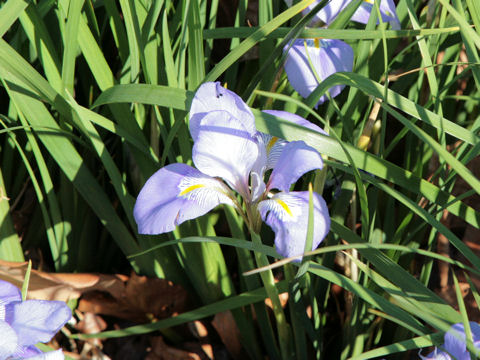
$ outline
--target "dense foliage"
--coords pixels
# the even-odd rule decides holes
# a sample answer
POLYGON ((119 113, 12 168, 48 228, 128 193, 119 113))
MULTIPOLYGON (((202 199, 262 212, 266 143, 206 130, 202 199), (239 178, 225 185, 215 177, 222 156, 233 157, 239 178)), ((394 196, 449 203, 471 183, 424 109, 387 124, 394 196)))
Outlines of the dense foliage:
MULTIPOLYGON (((101 337, 116 337, 161 330, 230 310, 239 329, 244 350, 252 359, 309 358, 334 359, 401 358, 418 357, 419 348, 425 354, 444 343, 444 332, 459 322, 469 338, 469 320, 478 322, 480 259, 477 252, 480 221, 478 166, 474 165, 479 151, 480 5, 476 0, 396 1, 396 17, 385 18, 377 0, 363 23, 352 18, 364 2, 354 0, 323 28, 314 15, 327 3, 323 1, 203 0, 134 0, 106 1, 81 0, 6 0, 0 6, 0 75, 2 98, 0 105, 0 259, 12 261, 39 260, 56 272, 129 272, 131 268, 141 274, 168 279, 187 289, 194 304, 193 310, 178 316, 127 329, 104 332, 101 337), (308 184, 325 199, 331 219, 330 231, 321 245, 299 261, 285 260, 275 251, 273 230, 263 224, 251 233, 245 219, 227 205, 216 206, 212 211, 160 235, 139 235, 133 212, 136 198, 148 178, 163 166, 176 163, 193 165, 188 113, 197 88, 203 83, 216 81, 240 96, 252 110, 257 131, 292 142, 302 140, 323 156, 323 169, 311 171, 297 181, 292 191, 308 191, 308 184), (292 80, 304 70, 288 64, 290 51, 300 54, 314 39, 314 44, 332 44, 353 49, 353 67, 346 59, 334 70, 319 69, 319 85, 302 90, 292 80), (299 115, 325 130, 328 136, 285 120, 280 113, 260 111, 279 110, 299 115), (462 297, 461 282, 470 286, 470 296, 462 297), (283 304, 278 295, 287 292, 289 301, 283 304), (273 314, 264 303, 267 297, 273 305, 273 314)), ((306 242, 311 244, 313 224, 309 224, 306 242)), ((474 350, 473 342, 467 341, 468 350, 474 350)))

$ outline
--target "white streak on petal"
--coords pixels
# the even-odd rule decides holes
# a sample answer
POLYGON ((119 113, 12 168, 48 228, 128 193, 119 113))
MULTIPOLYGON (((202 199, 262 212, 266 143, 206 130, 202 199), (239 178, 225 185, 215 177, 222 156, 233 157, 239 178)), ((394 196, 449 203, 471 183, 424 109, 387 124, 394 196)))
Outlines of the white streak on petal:
POLYGON ((225 111, 214 111, 205 116, 201 122, 198 131, 198 135, 193 147, 192 158, 196 167, 201 171, 209 176, 222 178, 243 196, 248 196, 249 191, 248 186, 250 172, 256 164, 260 154, 257 139, 251 136, 247 130, 243 127, 242 123, 225 111))
MULTIPOLYGON (((282 192, 275 195, 270 199, 262 201, 258 204, 258 209, 262 218, 272 229, 275 233, 275 244, 277 252, 284 257, 289 257, 301 255, 304 251, 307 232, 308 218, 309 193, 305 191, 303 192, 282 192)), ((318 193, 313 193, 314 211, 314 232, 313 237, 312 250, 317 248, 328 233, 330 226, 330 219, 327 206, 322 197, 318 193)))

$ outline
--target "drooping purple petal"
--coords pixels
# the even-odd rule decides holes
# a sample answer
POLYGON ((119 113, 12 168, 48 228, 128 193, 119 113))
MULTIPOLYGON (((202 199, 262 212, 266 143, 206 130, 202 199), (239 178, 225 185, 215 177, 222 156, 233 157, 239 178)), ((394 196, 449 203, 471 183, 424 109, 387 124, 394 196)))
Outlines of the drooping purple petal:
MULTIPOLYGON (((326 24, 330 24, 336 17, 352 0, 331 0, 314 16, 313 21, 314 23, 320 21, 326 24)), ((316 6, 320 3, 321 0, 316 0, 311 4, 306 7, 302 12, 306 14, 312 10, 316 6)))
POLYGON ((289 121, 297 125, 305 127, 310 129, 311 130, 318 132, 324 135, 328 135, 324 130, 317 125, 296 114, 285 111, 277 110, 263 110, 263 112, 276 116, 289 121))
MULTIPOLYGON (((309 39, 305 40, 301 39, 296 39, 289 51, 285 64, 285 70, 290 83, 295 90, 304 98, 308 97, 315 89, 319 84, 317 77, 321 81, 336 72, 352 71, 353 67, 353 50, 351 46, 340 40, 328 39, 309 39)), ((345 85, 336 85, 328 90, 332 97, 337 96, 343 89, 345 85)), ((328 99, 326 95, 322 95, 318 101, 317 106, 328 99)), ((284 48, 287 50, 288 46, 284 48)))
MULTIPOLYGON (((5 305, 11 302, 17 301, 21 301, 22 300, 20 291, 17 287, 10 283, 6 281, 0 281, 0 305, 5 305)), ((4 320, 3 319, 0 312, 0 320, 4 320)))
POLYGON ((222 182, 209 176, 190 166, 183 164, 175 163, 163 167, 150 177, 138 195, 134 210, 134 216, 138 226, 139 234, 158 234, 173 231, 175 227, 187 220, 193 219, 203 215, 221 203, 233 204, 227 194, 229 190, 222 182))
MULTIPOLYGON (((352 1, 350 0, 330 0, 314 17, 313 22, 321 21, 328 25, 337 17, 340 12, 344 10, 347 5, 352 1)), ((383 22, 389 22, 393 29, 396 30, 400 29, 400 22, 396 13, 396 8, 394 2, 391 0, 380 0, 379 7, 383 22)), ((351 19, 353 21, 366 24, 368 21, 374 5, 373 0, 365 0, 356 10, 351 19)), ((305 14, 312 10, 321 0, 317 0, 308 6, 303 12, 305 14)))
MULTIPOLYGON (((307 232, 308 218, 309 192, 305 191, 303 192, 281 192, 275 195, 270 199, 262 201, 258 204, 258 209, 262 218, 272 229, 275 233, 275 244, 277 252, 284 257, 301 256, 304 252, 307 232)), ((314 211, 314 228, 312 250, 318 247, 329 231, 330 225, 330 219, 327 206, 323 198, 318 193, 313 193, 314 211)))
MULTIPOLYGON (((271 169, 275 168, 277 162, 283 150, 284 146, 288 143, 287 141, 271 135, 262 133, 261 134, 263 141, 266 146, 267 156, 267 169, 271 169)), ((289 121, 297 125, 305 127, 322 134, 327 135, 325 131, 315 124, 314 124, 300 116, 286 111, 272 110, 264 110, 263 112, 276 116, 289 121)))
POLYGON ((209 112, 218 110, 225 111, 242 123, 242 124, 252 137, 256 132, 254 117, 250 109, 238 95, 222 86, 219 82, 208 82, 201 85, 196 92, 191 104, 189 121, 190 131, 193 139, 196 140, 198 135, 198 127, 201 121, 209 112))
POLYGON ((6 359, 10 356, 15 353, 18 343, 18 338, 13 328, 9 324, 4 321, 0 321, 0 359, 6 359))
POLYGON ((302 175, 309 171, 316 169, 321 169, 323 166, 323 161, 321 155, 313 148, 302 141, 294 141, 285 145, 281 154, 278 159, 277 163, 271 174, 267 185, 267 189, 278 189, 282 191, 289 191, 291 185, 297 181, 302 175))
MULTIPOLYGON (((398 31, 401 27, 396 11, 395 5, 392 0, 381 0, 380 2, 379 9, 382 16, 382 21, 389 22, 393 29, 398 31)), ((372 0, 362 2, 362 3, 354 14, 351 19, 352 20, 357 22, 366 24, 368 22, 371 12, 374 8, 374 4, 372 0)), ((377 19, 377 25, 379 22, 377 19)))
POLYGON ((192 158, 195 165, 201 172, 213 177, 220 177, 243 196, 245 197, 249 194, 248 187, 250 172, 256 163, 260 153, 259 146, 256 135, 252 136, 237 119, 231 116, 228 112, 222 111, 213 111, 203 117, 198 128, 198 134, 192 152, 192 158))
POLYGON ((69 308, 64 302, 58 301, 34 300, 10 303, 6 307, 5 321, 14 329, 18 337, 18 342, 19 346, 30 346, 40 342, 48 342, 65 324, 71 317, 71 312, 69 308))
MULTIPOLYGON (((470 360, 470 355, 467 349, 465 339, 465 331, 464 327, 462 323, 457 323, 452 326, 445 334, 444 341, 444 347, 450 354, 454 356, 459 360, 470 360)), ((480 325, 474 322, 470 322, 470 326, 472 334, 473 341, 477 349, 480 350, 480 325)))

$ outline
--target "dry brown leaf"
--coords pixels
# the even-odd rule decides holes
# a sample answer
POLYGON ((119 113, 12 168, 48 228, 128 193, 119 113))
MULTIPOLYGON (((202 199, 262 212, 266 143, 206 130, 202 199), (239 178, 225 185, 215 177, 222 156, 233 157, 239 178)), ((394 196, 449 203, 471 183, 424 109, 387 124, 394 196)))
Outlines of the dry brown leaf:
POLYGON ((231 312, 227 311, 225 312, 217 313, 211 323, 217 332, 225 346, 234 359, 240 359, 245 358, 245 354, 242 351, 243 348, 240 341, 240 332, 238 328, 231 312))
POLYGON ((145 322, 168 317, 173 316, 185 310, 187 301, 187 294, 182 287, 173 284, 167 280, 155 278, 149 278, 132 273, 131 278, 126 281, 124 285, 124 290, 118 297, 110 293, 97 291, 86 293, 81 299, 78 306, 78 310, 91 312, 99 314, 115 316, 119 318, 126 319, 136 322, 145 322))
MULTIPOLYGON (((437 294, 450 304, 452 306, 458 309, 457 299, 455 287, 454 285, 448 285, 440 290, 436 290, 437 294)), ((459 282, 459 285, 462 296, 464 298, 467 296, 470 291, 470 285, 467 283, 463 282, 459 282)))
MULTIPOLYGON (((288 302, 289 295, 288 292, 286 292, 279 294, 279 296, 280 302, 282 307, 285 308, 288 302)), ((266 298, 265 300, 265 304, 273 310, 273 306, 271 301, 270 298, 266 298)))
MULTIPOLYGON (((28 299, 56 300, 65 301, 82 297, 79 303, 78 309, 83 312, 110 315, 139 322, 151 321, 152 319, 169 317, 184 311, 187 303, 187 293, 179 286, 164 279, 150 278, 143 276, 137 276, 134 272, 130 277, 123 275, 94 274, 86 273, 75 274, 65 273, 48 273, 36 270, 32 270, 30 277, 28 292, 28 299)), ((9 262, 0 260, 0 279, 6 280, 21 288, 24 278, 28 262, 9 262)))
MULTIPOLYGON (((88 274, 52 273, 48 273, 36 270, 32 270, 30 277, 28 292, 28 299, 56 300, 65 301, 78 298, 84 293, 88 291, 98 290, 107 291, 115 297, 121 297, 125 287, 124 282, 128 280, 128 276, 122 275, 88 274)), ((21 288, 24 278, 28 263, 26 262, 11 262, 0 260, 0 279, 8 281, 21 288)))
POLYGON ((156 337, 151 337, 151 350, 147 356, 145 360, 201 360, 201 357, 197 354, 190 352, 174 348, 169 346, 164 342, 162 336, 156 337))

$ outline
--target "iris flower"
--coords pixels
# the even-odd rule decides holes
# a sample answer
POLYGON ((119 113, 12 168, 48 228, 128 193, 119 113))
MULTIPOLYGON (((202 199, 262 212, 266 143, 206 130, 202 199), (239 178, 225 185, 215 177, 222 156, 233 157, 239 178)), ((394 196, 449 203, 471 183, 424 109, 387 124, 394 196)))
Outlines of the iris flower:
MULTIPOLYGON (((290 142, 256 131, 253 113, 239 96, 214 82, 202 84, 194 96, 190 111, 190 132, 194 141, 192 158, 195 168, 184 164, 176 163, 165 166, 150 177, 138 195, 134 210, 139 233, 146 234, 156 234, 168 232, 187 220, 196 218, 208 212, 220 204, 234 206, 246 222, 250 230, 259 233, 262 219, 275 231, 275 245, 279 254, 288 257, 304 254, 308 217, 308 191, 290 191, 291 186, 306 172, 322 168, 323 162, 319 153, 303 141, 290 142)), ((314 211, 314 228, 313 249, 319 245, 329 231, 330 220, 326 203, 319 194, 314 193, 313 199, 314 211)), ((320 128, 297 115, 285 112, 269 112, 294 123, 324 133, 320 128)))
MULTIPOLYGON (((323 80, 334 73, 343 71, 348 72, 353 70, 353 50, 351 46, 340 40, 328 39, 298 39, 293 42, 292 47, 286 46, 284 50, 289 52, 284 66, 289 81, 293 88, 304 98, 308 97, 323 80)), ((328 90, 332 98, 338 95, 343 89, 345 85, 337 85, 328 90)), ((326 95, 322 95, 318 101, 317 106, 323 103, 328 99, 326 95)))
MULTIPOLYGON (((330 0, 314 17, 313 23, 320 21, 328 25, 334 20, 337 16, 352 0, 330 0)), ((380 0, 379 7, 383 22, 389 22, 393 30, 398 30, 401 28, 399 19, 396 13, 396 8, 393 0, 380 0)), ((368 22, 372 9, 374 9, 374 0, 365 0, 357 9, 351 18, 354 21, 365 24, 368 22)), ((322 0, 316 0, 303 11, 304 14, 312 10, 322 0)))
POLYGON ((22 301, 21 294, 18 288, 8 282, 0 280, 0 335, 0 359, 21 359, 42 360, 55 360, 64 358, 62 351, 60 350, 44 353, 34 346, 36 344, 40 342, 48 342, 65 324, 71 317, 71 311, 65 303, 60 301, 32 300, 22 301))
MULTIPOLYGON (((459 360, 470 360, 471 358, 466 346, 465 338, 466 338, 464 327, 462 323, 456 323, 445 334, 443 348, 448 351, 448 353, 440 350, 437 348, 431 353, 424 357, 420 354, 420 358, 424 360, 450 360, 454 359, 459 360), (449 355, 455 356, 453 358, 449 355)), ((475 348, 480 351, 480 324, 473 322, 469 322, 472 334, 473 342, 475 348)))

